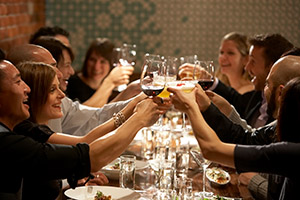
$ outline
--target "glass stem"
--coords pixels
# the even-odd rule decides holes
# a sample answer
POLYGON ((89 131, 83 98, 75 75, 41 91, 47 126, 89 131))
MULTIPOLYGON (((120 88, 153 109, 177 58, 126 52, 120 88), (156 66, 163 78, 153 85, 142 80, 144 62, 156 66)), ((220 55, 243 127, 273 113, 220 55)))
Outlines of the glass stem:
POLYGON ((159 120, 158 123, 160 128, 162 128, 163 124, 163 115, 161 114, 158 120, 159 120))
POLYGON ((186 124, 185 113, 182 113, 182 129, 184 133, 186 130, 186 124))
POLYGON ((205 179, 206 173, 206 168, 207 167, 203 166, 203 197, 205 194, 205 183, 206 177, 205 179))

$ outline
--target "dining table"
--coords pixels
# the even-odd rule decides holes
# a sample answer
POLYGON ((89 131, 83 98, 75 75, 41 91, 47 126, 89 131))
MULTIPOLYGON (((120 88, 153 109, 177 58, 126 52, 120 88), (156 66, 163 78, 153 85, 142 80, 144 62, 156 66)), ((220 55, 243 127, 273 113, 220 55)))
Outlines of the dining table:
MULTIPOLYGON (((205 184, 206 188, 206 191, 211 192, 216 196, 223 197, 236 200, 252 200, 254 199, 248 189, 246 185, 241 184, 239 180, 239 175, 235 169, 231 168, 215 163, 211 163, 207 169, 214 167, 217 167, 222 169, 229 173, 230 177, 230 182, 225 185, 219 185, 213 184, 206 178, 205 184)), ((190 164, 187 176, 193 180, 192 183, 193 192, 197 192, 202 191, 203 185, 203 172, 201 167, 198 167, 196 163, 190 161, 190 164)), ((131 143, 127 148, 123 154, 130 154, 135 155, 137 160, 141 160, 146 161, 141 154, 142 150, 142 140, 141 136, 137 136, 131 143)), ((105 185, 108 186, 119 187, 119 180, 114 178, 115 179, 111 179, 108 175, 109 182, 105 185)), ((191 135, 186 139, 192 141, 190 145, 197 145, 196 139, 191 135)), ((136 191, 140 191, 140 188, 136 187, 136 191)), ((62 199, 68 199, 65 195, 62 199)), ((145 199, 144 197, 140 199, 145 199)))

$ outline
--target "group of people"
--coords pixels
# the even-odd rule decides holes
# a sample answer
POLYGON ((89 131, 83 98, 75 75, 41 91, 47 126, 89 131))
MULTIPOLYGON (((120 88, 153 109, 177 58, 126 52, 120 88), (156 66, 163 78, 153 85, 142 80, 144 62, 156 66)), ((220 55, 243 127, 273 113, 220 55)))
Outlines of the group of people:
MULTIPOLYGON (((300 92, 300 64, 299 49, 294 47, 288 40, 279 34, 256 35, 249 39, 241 33, 228 33, 221 41, 219 52, 219 71, 222 75, 218 76, 210 90, 204 91, 199 85, 189 94, 173 88, 167 89, 174 94, 168 99, 161 101, 157 98, 147 98, 140 90, 137 83, 131 84, 113 100, 109 99, 115 86, 128 83, 133 70, 132 66, 122 66, 112 67, 112 60, 114 44, 106 38, 100 38, 93 41, 87 52, 82 71, 75 75, 72 63, 74 56, 68 37, 68 32, 58 27, 43 27, 32 36, 30 43, 11 48, 6 55, 0 54, 0 147, 3 163, 0 167, 2 181, 0 192, 0 199, 34 199, 45 193, 45 199, 55 199, 61 189, 60 180, 67 178, 71 188, 88 180, 99 184, 107 182, 106 177, 97 171, 121 154, 133 139, 136 133, 143 127, 150 126, 173 104, 178 109, 188 115, 196 138, 205 157, 210 160, 235 168, 240 172, 261 172, 269 174, 267 180, 261 173, 241 174, 241 182, 245 182, 252 191, 256 199, 290 199, 297 194, 298 176, 295 172, 297 168, 293 163, 298 154, 299 146, 296 126, 300 119, 300 108, 299 104, 300 92), (116 129, 114 134, 104 139, 100 137, 116 129)), ((190 70, 195 65, 186 65, 179 71, 190 70)))
POLYGON ((67 98, 63 92, 67 85, 67 79, 72 71, 70 64, 72 57, 72 51, 65 45, 47 37, 48 50, 40 45, 28 44, 18 46, 9 50, 6 56, 1 52, 0 71, 1 83, 0 94, 1 150, 2 159, 5 164, 1 165, 1 178, 6 181, 1 183, 0 199, 55 199, 61 188, 60 179, 67 179, 73 189, 80 181, 84 183, 87 178, 80 180, 85 177, 95 177, 91 180, 98 184, 107 182, 106 177, 97 171, 121 154, 132 140, 137 132, 143 127, 152 125, 168 107, 164 105, 159 106, 151 99, 145 99, 146 95, 140 94, 129 100, 104 105, 100 108, 88 107, 67 98), (104 139, 99 138, 115 129, 115 134, 104 139), (53 40, 53 45, 48 42, 53 40))

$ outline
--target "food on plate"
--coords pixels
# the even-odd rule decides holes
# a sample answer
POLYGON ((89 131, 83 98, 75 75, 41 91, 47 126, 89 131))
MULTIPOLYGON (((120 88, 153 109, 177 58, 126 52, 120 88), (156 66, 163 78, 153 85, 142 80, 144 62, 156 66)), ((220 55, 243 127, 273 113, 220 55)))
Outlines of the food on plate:
POLYGON ((227 184, 230 180, 230 175, 225 171, 219 168, 215 167, 207 169, 206 174, 207 178, 211 181, 222 185, 227 184))
POLYGON ((117 162, 113 165, 109 167, 112 169, 120 169, 120 163, 118 162, 117 162))
POLYGON ((97 191, 96 195, 94 196, 94 200, 112 200, 111 196, 110 195, 106 196, 100 191, 97 191))

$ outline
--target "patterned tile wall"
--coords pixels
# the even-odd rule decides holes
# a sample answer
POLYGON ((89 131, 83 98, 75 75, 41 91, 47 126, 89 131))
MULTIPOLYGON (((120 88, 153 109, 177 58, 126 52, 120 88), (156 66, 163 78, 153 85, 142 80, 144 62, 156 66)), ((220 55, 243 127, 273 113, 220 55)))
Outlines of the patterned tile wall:
POLYGON ((234 31, 242 32, 251 35, 258 33, 280 33, 296 45, 300 46, 300 5, 298 0, 186 0, 46 0, 46 25, 58 25, 68 30, 71 34, 71 43, 77 55, 74 65, 75 69, 80 69, 86 49, 92 40, 97 37, 108 37, 119 46, 124 42, 137 44, 138 50, 138 61, 137 72, 143 56, 146 52, 164 55, 179 56, 196 54, 203 60, 211 59, 217 62, 218 48, 222 36, 229 32, 234 31))

